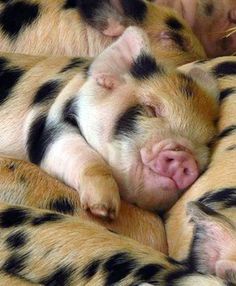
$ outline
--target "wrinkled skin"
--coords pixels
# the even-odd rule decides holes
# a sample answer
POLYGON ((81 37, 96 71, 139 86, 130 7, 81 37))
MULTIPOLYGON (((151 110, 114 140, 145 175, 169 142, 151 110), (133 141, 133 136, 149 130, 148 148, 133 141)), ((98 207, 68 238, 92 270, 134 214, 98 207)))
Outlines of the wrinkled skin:
POLYGON ((236 28, 236 0, 164 0, 155 0, 151 1, 159 5, 163 5, 171 7, 177 11, 185 18, 190 25, 197 36, 203 45, 209 57, 214 57, 234 54, 236 51, 236 33, 234 33, 229 36, 227 36, 232 28, 236 28))

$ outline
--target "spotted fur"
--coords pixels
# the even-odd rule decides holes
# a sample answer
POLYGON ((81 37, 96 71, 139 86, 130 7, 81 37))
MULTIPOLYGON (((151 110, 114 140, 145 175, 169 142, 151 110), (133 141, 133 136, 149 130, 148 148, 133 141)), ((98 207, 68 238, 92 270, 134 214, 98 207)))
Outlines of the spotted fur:
MULTIPOLYGON (((23 161, 4 158, 0 158, 0 200, 10 204, 15 204, 49 210, 78 217, 85 221, 92 221, 102 225, 115 232, 129 237, 164 253, 167 253, 167 249, 165 233, 162 222, 159 217, 150 212, 138 208, 123 201, 121 205, 120 216, 114 221, 109 221, 101 219, 91 215, 80 207, 80 203, 79 194, 56 179, 51 177, 46 173, 35 165, 23 161)), ((24 216, 17 214, 18 219, 24 220, 24 216)), ((8 220, 8 224, 11 223, 10 217, 7 213, 8 220)))
POLYGON ((77 57, 80 56, 96 56, 108 46, 112 42, 114 37, 121 35, 125 28, 130 25, 136 25, 144 29, 148 34, 155 52, 158 57, 165 58, 166 62, 176 65, 180 65, 201 58, 205 58, 205 53, 199 42, 187 24, 171 9, 153 4, 145 0, 122 0, 108 1, 104 0, 100 1, 88 0, 50 0, 46 1, 42 0, 24 0, 14 1, 1 1, 0 6, 0 51, 13 52, 38 55, 64 55, 77 57))
POLYGON ((33 283, 41 285, 62 285, 66 286, 79 285, 142 285, 142 284, 167 286, 172 285, 204 285, 227 286, 225 282, 212 276, 202 275, 154 250, 137 243, 130 239, 109 232, 104 228, 80 219, 36 209, 19 206, 10 206, 1 202, 0 209, 1 224, 6 227, 0 226, 1 230, 0 243, 0 252, 1 260, 0 265, 2 282, 12 280, 15 284, 10 285, 29 285, 33 283), (16 213, 24 213, 24 220, 19 220, 15 215, 12 219, 13 224, 9 225, 6 214, 11 215, 16 213), (45 223, 35 224, 36 220, 45 223))
POLYGON ((3 80, 2 85, 6 92, 0 111, 2 122, 1 132, 4 139, 0 145, 1 152, 6 156, 28 160, 40 166, 50 174, 56 176, 80 193, 81 206, 96 215, 114 219, 119 212, 120 196, 126 200, 147 209, 157 209, 161 210, 169 208, 177 198, 175 194, 171 197, 161 193, 161 187, 157 194, 163 194, 150 199, 145 193, 145 181, 134 181, 129 177, 128 172, 132 172, 132 167, 138 159, 140 146, 134 146, 134 142, 140 142, 143 146, 154 134, 152 128, 146 129, 147 125, 159 127, 161 138, 166 139, 179 136, 176 141, 186 137, 201 171, 207 163, 209 153, 207 144, 215 132, 214 121, 217 114, 217 108, 208 91, 203 90, 192 78, 164 67, 160 59, 158 63, 150 50, 147 36, 140 28, 130 27, 124 33, 112 46, 108 48, 95 59, 59 57, 37 57, 13 54, 1 54, 1 76, 3 80), (118 97, 118 91, 125 94, 116 105, 110 99, 113 95, 118 97), (167 116, 163 116, 157 111, 150 113, 150 104, 156 110, 160 108, 167 112, 167 116), (7 112, 12 106, 16 106, 15 114, 22 114, 20 118, 15 117, 12 112, 7 112), (165 95, 166 101, 157 96, 161 89, 165 95), (120 178, 121 192, 119 195, 118 186, 115 177, 120 178), (107 99, 107 106, 100 105, 102 98, 107 99), (99 129, 107 131, 102 139, 99 129), (114 152, 120 152, 120 158, 116 155, 119 161, 113 156, 114 152), (130 51, 127 55, 123 58, 123 50, 130 51), (112 60, 115 60, 113 67, 108 66, 112 60), (189 131, 194 123, 195 132, 189 131), (133 157, 129 160, 130 168, 127 160, 131 153, 133 157), (9 83, 5 82, 4 78, 10 79, 9 83), (207 111, 201 107, 208 105, 207 111), (107 120, 108 115, 115 118, 107 120), (172 86, 176 87, 176 92, 172 90, 172 86), (120 68, 121 74, 116 73, 120 68), (11 74, 15 75, 11 81, 11 74), (111 82, 112 86, 105 86, 111 82), (107 113, 109 107, 111 112, 107 113), (176 110, 181 107, 181 111, 176 110), (137 80, 140 84, 136 85, 137 80))
MULTIPOLYGON (((230 259, 232 268, 228 270, 229 275, 228 277, 232 284, 236 282, 235 276, 236 270, 234 266, 236 254, 234 245, 236 238, 235 228, 236 218, 236 172, 235 165, 236 155, 235 140, 236 136, 235 129, 236 124, 235 117, 235 103, 236 97, 235 89, 236 87, 235 82, 236 78, 235 67, 236 61, 235 57, 223 57, 208 61, 198 62, 181 67, 187 74, 195 67, 199 67, 207 72, 208 76, 212 76, 217 80, 220 93, 217 99, 221 107, 218 125, 218 134, 214 141, 213 153, 210 165, 205 172, 200 178, 177 203, 168 214, 166 226, 170 255, 179 260, 186 259, 193 256, 191 245, 194 242, 193 229, 186 216, 185 207, 186 203, 192 200, 198 201, 224 217, 224 221, 219 224, 226 225, 224 230, 225 240, 227 236, 227 231, 231 231, 232 243, 218 242, 221 238, 220 232, 214 237, 215 241, 218 245, 216 248, 217 254, 213 254, 222 259, 230 259), (176 237, 180 238, 177 240, 173 239, 176 237), (224 255, 218 254, 224 252, 224 255), (226 253, 230 253, 229 257, 226 253)), ((202 269, 200 263, 196 265, 195 269, 207 272, 215 273, 214 268, 207 268, 202 269)), ((200 233, 200 229, 195 231, 195 233, 200 233)), ((194 255, 198 255, 195 250, 194 255)))

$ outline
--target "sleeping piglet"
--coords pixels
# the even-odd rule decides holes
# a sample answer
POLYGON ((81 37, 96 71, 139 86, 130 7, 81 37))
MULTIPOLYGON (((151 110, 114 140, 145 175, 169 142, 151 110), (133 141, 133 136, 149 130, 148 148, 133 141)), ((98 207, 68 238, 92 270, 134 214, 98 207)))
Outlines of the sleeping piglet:
POLYGON ((163 210, 168 209, 195 180, 208 163, 209 153, 207 145, 215 133, 215 121, 217 114, 217 109, 213 94, 217 88, 210 83, 203 89, 196 81, 201 71, 193 73, 190 77, 168 68, 153 57, 148 37, 140 28, 129 27, 119 39, 92 61, 86 58, 42 57, 1 53, 1 76, 11 78, 7 86, 2 83, 0 87, 6 91, 0 109, 1 124, 0 131, 0 154, 14 158, 27 159, 39 165, 50 174, 55 176, 79 192, 82 207, 89 210, 95 215, 115 218, 119 212, 120 197, 143 208, 163 210))

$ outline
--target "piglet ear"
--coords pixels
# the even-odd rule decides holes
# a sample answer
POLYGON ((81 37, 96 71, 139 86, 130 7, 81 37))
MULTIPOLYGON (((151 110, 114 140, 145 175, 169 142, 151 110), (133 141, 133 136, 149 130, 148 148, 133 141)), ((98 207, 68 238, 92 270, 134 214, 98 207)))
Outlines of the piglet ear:
POLYGON ((206 71, 202 68, 197 66, 192 66, 194 65, 190 63, 180 67, 181 68, 178 68, 180 71, 189 76, 203 89, 216 99, 218 98, 219 92, 218 85, 216 80, 213 75, 206 71))
POLYGON ((224 216, 215 211, 208 207, 198 202, 190 202, 187 206, 187 212, 195 226, 195 231, 192 244, 189 258, 189 262, 195 267, 197 271, 207 274, 217 274, 217 265, 219 262, 220 257, 222 257, 226 249, 230 249, 231 246, 233 251, 235 251, 234 246, 235 248, 235 232, 234 227, 231 222, 224 216))
POLYGON ((150 53, 149 50, 150 50, 149 41, 147 35, 140 29, 136 27, 132 27, 127 28, 120 38, 110 46, 103 51, 94 61, 91 66, 88 73, 96 80, 97 84, 105 88, 112 89, 125 81, 123 75, 129 72, 132 66, 136 60, 141 54, 145 53, 150 53))

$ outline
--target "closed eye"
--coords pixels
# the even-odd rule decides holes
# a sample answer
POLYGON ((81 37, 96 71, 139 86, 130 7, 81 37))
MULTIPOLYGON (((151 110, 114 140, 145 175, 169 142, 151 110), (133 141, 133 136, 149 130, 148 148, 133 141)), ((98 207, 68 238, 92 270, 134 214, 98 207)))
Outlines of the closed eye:
POLYGON ((156 105, 152 104, 154 105, 150 104, 148 104, 146 105, 146 109, 147 111, 149 116, 156 117, 163 117, 164 115, 164 109, 163 105, 159 104, 156 105))

